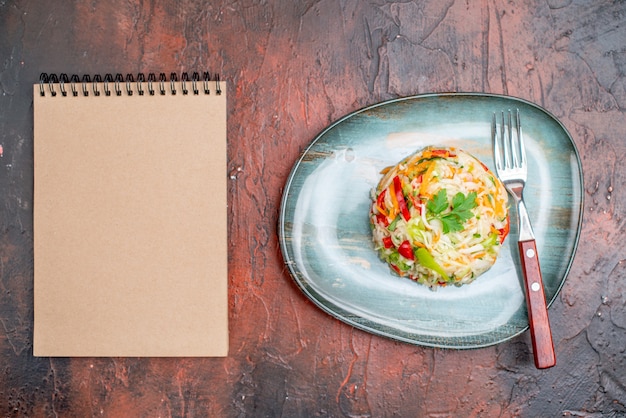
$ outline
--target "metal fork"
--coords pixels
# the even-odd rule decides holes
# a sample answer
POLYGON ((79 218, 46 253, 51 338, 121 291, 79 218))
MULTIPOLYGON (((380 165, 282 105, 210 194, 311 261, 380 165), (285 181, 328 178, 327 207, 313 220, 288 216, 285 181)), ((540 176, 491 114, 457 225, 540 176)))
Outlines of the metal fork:
POLYGON ((526 153, 520 120, 520 112, 516 110, 514 119, 511 110, 507 112, 501 112, 499 125, 497 114, 493 113, 492 130, 493 150, 496 172, 507 190, 514 200, 517 207, 519 231, 518 246, 524 279, 524 283, 535 365, 541 369, 552 367, 556 364, 556 360, 550 327, 536 243, 531 224, 523 197, 523 192, 528 172, 526 153))

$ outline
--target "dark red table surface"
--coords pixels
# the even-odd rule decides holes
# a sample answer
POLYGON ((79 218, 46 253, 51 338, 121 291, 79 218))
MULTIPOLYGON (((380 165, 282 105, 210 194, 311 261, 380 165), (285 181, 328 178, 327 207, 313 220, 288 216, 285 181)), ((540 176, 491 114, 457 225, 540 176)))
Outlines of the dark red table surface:
POLYGON ((304 1, 60 1, 0 0, 0 358, 0 416, 269 417, 348 416, 613 417, 626 415, 626 269, 625 235, 626 87, 626 6, 625 2, 572 0, 391 2, 382 0, 304 1), (298 290, 284 265, 278 244, 277 225, 281 193, 291 167, 305 146, 328 124, 363 106, 402 96, 443 91, 503 93, 534 101, 558 117, 570 132, 580 152, 584 175, 584 220, 578 249, 565 285, 550 309, 558 365, 542 372, 534 367, 528 332, 498 346, 464 351, 427 348, 397 342, 356 330, 321 311, 298 290), (228 154, 230 355, 226 358, 35 358, 32 354, 33 306, 32 191, 33 187, 32 86, 42 72, 89 74, 188 71, 217 71, 230 87, 228 109, 228 154))

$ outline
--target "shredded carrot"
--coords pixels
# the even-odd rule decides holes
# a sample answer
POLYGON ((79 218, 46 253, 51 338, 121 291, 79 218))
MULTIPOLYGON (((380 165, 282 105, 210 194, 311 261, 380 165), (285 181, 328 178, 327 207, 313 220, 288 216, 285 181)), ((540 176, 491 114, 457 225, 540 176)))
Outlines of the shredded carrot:
POLYGON ((487 194, 483 196, 482 203, 485 206, 490 208, 494 210, 494 212, 497 217, 503 217, 506 211, 505 209, 505 205, 502 204, 502 200, 497 195, 495 196, 491 194, 487 194))
POLYGON ((416 172, 421 174, 425 169, 431 162, 429 161, 423 161, 418 164, 417 165, 415 171, 416 169, 416 172))
POLYGON ((389 217, 389 213, 381 208, 380 206, 376 204, 375 206, 379 213, 387 217, 389 217))
POLYGON ((429 196, 426 191, 430 181, 432 180, 434 170, 436 165, 435 163, 431 163, 425 174, 423 175, 422 182, 420 186, 420 190, 419 193, 420 195, 429 196))
POLYGON ((506 214, 506 207, 505 203, 500 199, 497 199, 496 202, 496 216, 501 217, 505 216, 506 214))
POLYGON ((490 194, 486 194, 482 196, 481 202, 482 206, 488 207, 492 209, 495 209, 493 204, 492 197, 490 194))
POLYGON ((389 216, 392 220, 396 217, 399 212, 399 207, 396 196, 395 192, 395 188, 393 182, 391 182, 388 188, 390 196, 392 203, 392 208, 389 209, 389 216))

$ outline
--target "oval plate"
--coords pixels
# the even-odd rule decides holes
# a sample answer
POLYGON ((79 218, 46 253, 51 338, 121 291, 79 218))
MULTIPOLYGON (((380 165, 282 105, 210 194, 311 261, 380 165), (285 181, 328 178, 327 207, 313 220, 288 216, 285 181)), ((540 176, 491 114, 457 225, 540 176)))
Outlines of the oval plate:
POLYGON ((377 185, 382 169, 427 145, 454 146, 471 153, 493 169, 492 148, 490 135, 493 112, 518 108, 521 114, 529 163, 529 178, 525 191, 525 199, 536 236, 547 301, 552 303, 564 283, 576 249, 582 222, 583 192, 581 165, 577 150, 569 134, 559 121, 539 106, 520 99, 500 95, 452 93, 416 96, 384 102, 353 113, 331 125, 314 139, 295 164, 287 181, 282 200, 279 224, 279 237, 284 260, 298 286, 317 306, 333 316, 359 329, 405 342, 427 346, 461 349, 484 347, 505 341, 525 331, 528 323, 517 250, 517 214, 512 206, 512 229, 494 266, 469 286, 444 288, 434 291, 407 279, 394 276, 373 248, 368 217, 371 189, 377 185))

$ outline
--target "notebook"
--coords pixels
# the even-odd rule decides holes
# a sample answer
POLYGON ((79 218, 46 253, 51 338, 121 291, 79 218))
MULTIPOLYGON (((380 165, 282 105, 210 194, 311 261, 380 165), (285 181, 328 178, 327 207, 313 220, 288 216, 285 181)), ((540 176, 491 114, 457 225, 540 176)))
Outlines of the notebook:
POLYGON ((176 76, 155 75, 75 76, 42 74, 40 82, 33 86, 34 130, 34 356, 108 357, 129 356, 134 357, 227 356, 228 350, 226 159, 226 111, 227 85, 207 73, 176 76))

